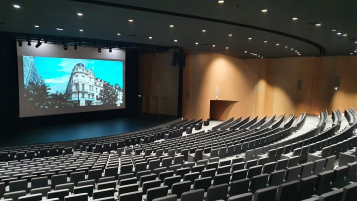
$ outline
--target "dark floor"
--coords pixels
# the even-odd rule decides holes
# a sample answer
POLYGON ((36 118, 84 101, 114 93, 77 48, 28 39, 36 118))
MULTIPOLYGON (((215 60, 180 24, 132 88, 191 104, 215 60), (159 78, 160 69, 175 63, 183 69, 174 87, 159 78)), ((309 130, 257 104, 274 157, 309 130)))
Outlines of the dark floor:
POLYGON ((147 114, 141 114, 130 117, 110 119, 105 120, 81 122, 62 125, 59 125, 36 128, 32 128, 24 130, 19 130, 8 136, 3 136, 0 142, 0 147, 42 143, 55 142, 67 141, 112 135, 117 134, 122 134, 135 131, 146 129, 179 119, 175 116, 147 114))

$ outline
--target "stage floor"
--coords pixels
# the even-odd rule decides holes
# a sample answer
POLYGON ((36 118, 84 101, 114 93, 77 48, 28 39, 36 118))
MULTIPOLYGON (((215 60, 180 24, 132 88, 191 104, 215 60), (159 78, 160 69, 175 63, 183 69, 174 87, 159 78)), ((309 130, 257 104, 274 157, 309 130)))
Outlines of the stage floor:
POLYGON ((32 128, 24 130, 19 129, 8 136, 2 136, 0 143, 0 147, 15 146, 33 144, 55 142, 59 142, 76 140, 90 138, 108 136, 118 134, 123 134, 136 131, 147 129, 167 123, 179 119, 177 116, 173 116, 150 114, 139 114, 131 117, 101 120, 97 121, 91 121, 44 127, 36 128, 32 128))

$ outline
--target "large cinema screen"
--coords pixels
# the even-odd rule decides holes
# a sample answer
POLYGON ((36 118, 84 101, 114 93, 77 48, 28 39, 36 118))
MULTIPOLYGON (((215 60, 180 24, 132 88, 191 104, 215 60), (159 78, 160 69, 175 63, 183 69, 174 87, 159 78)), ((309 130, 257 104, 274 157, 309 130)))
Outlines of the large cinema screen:
MULTIPOLYGON (((48 44, 47 47, 41 47, 28 52, 22 50, 23 47, 18 47, 19 79, 19 87, 20 117, 24 117, 70 113, 117 109, 125 108, 125 78, 124 61, 121 54, 115 61, 112 57, 105 57, 111 53, 103 54, 93 50, 95 48, 83 48, 81 55, 80 50, 74 51, 71 58, 66 56, 67 51, 48 44), (40 48, 51 50, 52 54, 41 54, 40 48), (58 55, 53 58, 52 55, 58 55)), ((31 47, 26 48, 31 50, 31 47)))

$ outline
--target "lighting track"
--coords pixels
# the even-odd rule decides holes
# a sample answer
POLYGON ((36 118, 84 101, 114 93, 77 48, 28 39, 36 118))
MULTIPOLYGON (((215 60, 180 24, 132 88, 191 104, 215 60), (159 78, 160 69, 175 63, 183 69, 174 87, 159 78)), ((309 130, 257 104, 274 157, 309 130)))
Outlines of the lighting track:
POLYGON ((294 35, 274 30, 246 24, 240 23, 224 20, 205 17, 175 12, 161 10, 141 7, 115 3, 106 2, 94 0, 68 0, 70 1, 90 4, 104 6, 113 7, 138 11, 154 13, 173 16, 181 17, 200 20, 219 23, 224 24, 236 26, 262 31, 279 35, 283 36, 304 42, 311 45, 315 47, 320 51, 320 55, 318 56, 324 56, 326 53, 326 49, 321 45, 317 43, 307 39, 294 35))

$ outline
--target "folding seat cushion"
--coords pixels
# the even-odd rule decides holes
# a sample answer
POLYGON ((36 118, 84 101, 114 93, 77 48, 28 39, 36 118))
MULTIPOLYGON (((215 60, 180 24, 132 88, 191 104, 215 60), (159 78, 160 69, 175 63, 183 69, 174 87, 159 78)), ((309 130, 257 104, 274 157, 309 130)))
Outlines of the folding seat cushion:
POLYGON ((58 198, 60 199, 58 200, 64 200, 64 197, 68 195, 69 195, 69 190, 67 189, 60 189, 62 190, 57 190, 49 192, 48 191, 47 198, 47 199, 58 198))
MULTIPOLYGON (((123 179, 119 181, 119 185, 121 186, 130 184, 134 184, 137 183, 137 179, 136 177, 132 177, 132 178, 123 179)), ((116 181, 115 179, 113 180, 109 180, 112 181, 116 181)), ((99 182, 98 185, 101 183, 102 183, 104 182, 99 182)))
POLYGON ((88 195, 88 196, 92 197, 93 191, 93 185, 88 185, 84 186, 74 187, 73 192, 75 194, 87 193, 88 195))
POLYGON ((64 201, 88 201, 88 194, 86 193, 80 193, 82 194, 77 194, 73 195, 65 196, 64 201))
POLYGON ((5 193, 4 195, 4 199, 12 199, 13 201, 17 201, 19 197, 24 196, 26 196, 26 191, 24 190, 20 190, 22 191, 17 191, 5 193))
POLYGON ((277 188, 276 186, 272 186, 270 187, 257 190, 254 194, 254 201, 258 201, 275 200, 275 199, 277 188))
POLYGON ((154 199, 153 201, 177 201, 177 197, 174 193, 174 195, 171 195, 159 198, 154 199))
POLYGON ((234 181, 232 181, 230 185, 229 196, 233 196, 241 194, 247 193, 249 188, 250 179, 246 178, 245 179, 234 181))
POLYGON ((114 196, 115 191, 116 193, 115 189, 111 188, 109 188, 107 189, 97 190, 93 192, 93 199, 98 199, 108 197, 114 196))
POLYGON ((299 181, 297 180, 289 182, 280 185, 277 192, 276 196, 276 200, 279 201, 291 201, 292 199, 292 197, 296 197, 299 185, 299 181))
POLYGON ((89 180, 87 180, 78 182, 77 186, 85 186, 90 185, 94 186, 95 184, 95 180, 93 179, 89 180))
POLYGON ((230 197, 229 197, 227 201, 251 201, 253 196, 253 194, 251 193, 245 193, 243 194, 237 195, 230 197))

